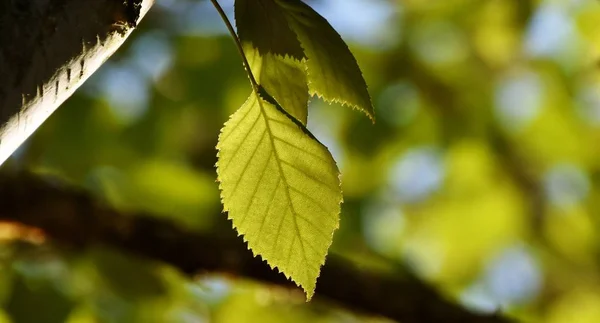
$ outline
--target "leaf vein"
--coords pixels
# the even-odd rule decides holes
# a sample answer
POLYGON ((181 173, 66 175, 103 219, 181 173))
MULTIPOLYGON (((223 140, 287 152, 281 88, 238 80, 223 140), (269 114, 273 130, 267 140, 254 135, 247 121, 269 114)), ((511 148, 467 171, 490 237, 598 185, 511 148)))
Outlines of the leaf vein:
POLYGON ((313 202, 316 205, 326 214, 330 212, 329 210, 328 210, 315 199, 306 193, 294 187, 289 187, 293 190, 298 193, 302 195, 313 202))
POLYGON ((272 250, 276 250, 279 240, 283 223, 287 214, 287 210, 289 209, 289 205, 286 205, 286 207, 283 211, 283 216, 282 216, 278 227, 277 232, 275 236, 275 242, 273 246, 272 250))
POLYGON ((296 125, 292 124, 284 123, 286 122, 273 118, 267 117, 268 120, 282 125, 293 129, 295 130, 296 125))
POLYGON ((268 204, 267 210, 265 212, 262 218, 262 220, 257 233, 256 240, 258 242, 262 233, 262 230, 267 217, 270 211, 276 196, 277 190, 281 181, 281 177, 280 179, 279 177, 275 188, 268 204))
POLYGON ((236 191, 244 177, 244 176, 247 172, 247 169, 249 165, 250 165, 254 158, 254 156, 258 150, 265 136, 266 132, 267 131, 263 131, 261 138, 256 146, 247 162, 245 164, 243 168, 239 178, 237 180, 233 189, 229 196, 229 198, 230 198, 235 195, 236 191))
MULTIPOLYGON (((248 109, 248 110, 244 115, 229 131, 227 135, 223 138, 221 140, 223 143, 233 134, 239 125, 243 123, 243 122, 250 113, 252 110, 253 109, 248 109)), ((260 116, 257 116, 257 120, 258 118, 260 116)))
POLYGON ((305 176, 313 181, 322 185, 328 189, 335 193, 337 193, 336 187, 332 186, 331 184, 327 183, 320 179, 315 177, 299 168, 298 166, 291 163, 285 160, 281 160, 282 163, 296 170, 301 173, 305 176))
MULTIPOLYGON (((321 227, 316 224, 308 219, 308 218, 301 216, 298 217, 303 220, 308 224, 317 230, 318 232, 321 236, 323 238, 326 240, 328 235, 324 232, 322 231, 321 227)), ((310 245, 308 242, 307 245, 310 245)))
MULTIPOLYGON (((228 168, 233 161, 234 161, 237 154, 243 145, 238 145, 234 151, 231 158, 228 162, 223 168, 222 172, 225 173, 228 168)), ((250 134, 255 128, 256 123, 257 123, 260 118, 260 115, 258 115, 252 126, 251 126, 249 131, 245 134, 241 141, 241 142, 245 142, 250 134)))
MULTIPOLYGON (((276 137, 273 133, 267 118, 266 112, 261 99, 257 92, 255 93, 263 116, 265 119, 266 130, 269 132, 272 148, 275 154, 280 175, 283 179, 286 187, 286 190, 285 190, 291 211, 293 216, 292 217, 293 221, 300 244, 304 261, 306 263, 308 262, 304 248, 304 244, 302 240, 299 228, 296 217, 297 213, 293 206, 293 203, 290 194, 290 186, 287 180, 283 171, 282 166, 280 162, 282 160, 278 153, 277 148, 274 141, 276 137)), ((292 240, 292 244, 296 240, 292 240)))
MULTIPOLYGON (((246 208, 246 213, 250 213, 251 208, 255 199, 256 194, 261 184, 264 177, 264 175, 273 154, 273 152, 271 151, 264 166, 263 166, 260 178, 253 191, 249 199, 250 199, 249 205, 246 208)), ((246 217, 245 216, 240 224, 241 226, 241 224, 246 217)))
POLYGON ((327 160, 323 158, 323 157, 309 151, 307 151, 301 147, 298 146, 286 140, 276 136, 274 136, 274 139, 281 142, 285 143, 291 147, 296 149, 302 152, 310 155, 316 158, 320 161, 324 163, 329 163, 331 162, 327 160))

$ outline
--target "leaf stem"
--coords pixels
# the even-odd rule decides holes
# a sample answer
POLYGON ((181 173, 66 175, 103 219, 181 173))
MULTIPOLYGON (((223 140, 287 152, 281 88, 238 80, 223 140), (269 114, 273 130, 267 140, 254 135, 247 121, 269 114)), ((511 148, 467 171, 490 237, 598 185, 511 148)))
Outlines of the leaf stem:
POLYGON ((225 13, 223 9, 220 5, 217 0, 210 0, 224 22, 235 43, 238 50, 242 58, 244 66, 251 83, 254 92, 258 95, 259 91, 259 86, 254 76, 247 58, 244 51, 240 40, 233 26, 225 13))

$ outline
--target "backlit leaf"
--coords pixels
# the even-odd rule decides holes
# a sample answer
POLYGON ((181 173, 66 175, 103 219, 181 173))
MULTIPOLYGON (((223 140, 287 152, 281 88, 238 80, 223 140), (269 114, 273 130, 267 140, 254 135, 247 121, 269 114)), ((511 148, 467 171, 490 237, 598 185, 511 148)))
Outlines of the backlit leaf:
POLYGON ((288 56, 301 61, 305 56, 304 52, 294 32, 290 28, 279 6, 271 0, 235 0, 235 16, 238 35, 243 44, 250 43, 263 56, 270 54, 278 55, 283 57, 288 56))
POLYGON ((311 8, 300 0, 263 0, 264 2, 275 1, 281 8, 291 28, 296 34, 307 57, 308 85, 311 94, 319 96, 329 101, 338 102, 362 110, 374 121, 374 111, 364 78, 354 57, 341 37, 325 19, 311 8))
POLYGON ((223 205, 239 234, 243 235, 254 255, 260 255, 273 267, 277 268, 303 288, 309 300, 314 292, 317 277, 323 264, 334 233, 339 224, 340 204, 342 200, 338 169, 329 151, 310 134, 307 129, 280 108, 252 94, 240 109, 226 123, 219 138, 217 170, 223 205))
POLYGON ((245 52, 253 72, 258 83, 262 85, 268 93, 274 97, 277 101, 286 111, 305 125, 307 124, 309 95, 308 90, 307 79, 304 64, 291 58, 277 56, 272 54, 261 55, 258 51, 246 45, 245 52))

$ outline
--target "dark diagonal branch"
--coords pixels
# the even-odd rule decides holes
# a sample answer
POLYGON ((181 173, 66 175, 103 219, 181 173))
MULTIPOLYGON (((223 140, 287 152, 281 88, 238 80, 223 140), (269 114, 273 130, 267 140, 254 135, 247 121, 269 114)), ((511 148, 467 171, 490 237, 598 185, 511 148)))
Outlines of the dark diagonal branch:
MULTIPOLYGON (((47 236, 60 243, 77 248, 83 248, 95 244, 107 245, 142 257, 167 263, 190 275, 212 272, 224 273, 293 288, 293 284, 258 258, 253 257, 245 244, 234 233, 214 236, 187 231, 165 220, 144 216, 126 216, 97 202, 84 192, 63 185, 55 181, 46 180, 27 174, 0 176, 0 221, 10 221, 41 229, 47 236)), ((316 299, 331 301, 348 309, 371 314, 384 316, 403 322, 474 322, 510 322, 505 318, 472 313, 440 296, 433 288, 414 277, 405 275, 393 277, 362 269, 342 258, 333 255, 328 258, 317 284, 316 299)))

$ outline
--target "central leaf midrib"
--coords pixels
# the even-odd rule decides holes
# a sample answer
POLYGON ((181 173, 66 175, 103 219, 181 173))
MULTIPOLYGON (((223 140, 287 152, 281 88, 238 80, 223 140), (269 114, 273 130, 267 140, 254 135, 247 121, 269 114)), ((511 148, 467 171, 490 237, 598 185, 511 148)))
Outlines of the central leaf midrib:
MULTIPOLYGON (((300 242, 300 246, 302 250, 302 255, 306 263, 308 261, 305 250, 304 245, 300 231, 297 221, 296 216, 298 216, 291 198, 290 191, 290 186, 287 181, 287 179, 283 171, 280 160, 281 160, 274 142, 274 136, 268 121, 269 118, 266 115, 265 109, 261 100, 261 97, 255 92, 261 112, 261 116, 262 116, 265 122, 266 129, 269 135, 269 140, 276 157, 276 162, 280 175, 285 183, 285 190, 287 198, 289 202, 290 208, 292 212, 294 225, 300 242)), ((286 265, 289 266, 289 258, 286 265)), ((283 218, 282 223, 285 219, 285 213, 283 218)))

